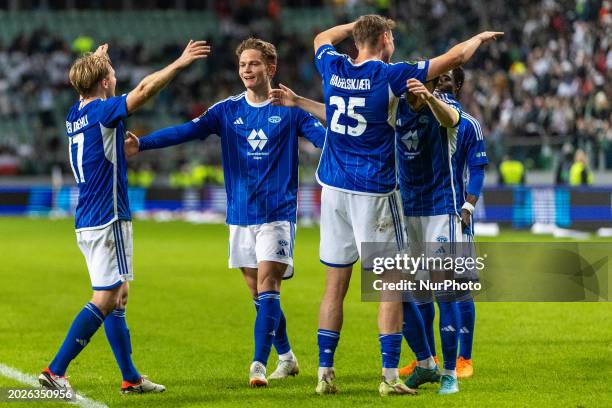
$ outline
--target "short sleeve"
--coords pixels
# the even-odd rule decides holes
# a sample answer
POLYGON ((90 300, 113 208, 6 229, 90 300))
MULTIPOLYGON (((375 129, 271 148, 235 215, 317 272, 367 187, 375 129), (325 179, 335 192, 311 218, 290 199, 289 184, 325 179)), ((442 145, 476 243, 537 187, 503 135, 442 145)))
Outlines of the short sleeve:
POLYGON ((406 81, 411 78, 415 78, 425 84, 429 66, 429 60, 425 60, 423 61, 414 62, 408 61, 388 64, 388 79, 391 89, 396 96, 399 96, 406 92, 406 81))
POLYGON ((315 56, 315 65, 321 76, 323 77, 325 73, 327 66, 334 60, 340 58, 344 58, 344 56, 336 51, 334 47, 330 44, 324 44, 316 51, 315 56))
POLYGON ((489 164, 486 152, 486 148, 482 131, 479 122, 472 118, 466 118, 464 115, 463 119, 466 120, 466 128, 465 132, 467 153, 467 162, 468 166, 480 166, 489 164))
POLYGON ((100 122, 103 125, 107 127, 112 127, 122 120, 126 119, 128 115, 126 102, 127 94, 123 95, 109 98, 100 102, 100 107, 101 111, 100 122))
MULTIPOLYGON (((434 96, 451 107, 457 111, 459 119, 461 118, 462 108, 461 104, 457 101, 453 95, 449 93, 436 92, 435 91, 434 96)), ((457 127, 461 121, 460 119, 454 127, 457 127)))
POLYGON ((322 148, 325 140, 326 132, 325 127, 321 124, 319 120, 309 113, 298 109, 299 115, 299 130, 300 136, 302 136, 309 140, 314 146, 318 148, 322 148))

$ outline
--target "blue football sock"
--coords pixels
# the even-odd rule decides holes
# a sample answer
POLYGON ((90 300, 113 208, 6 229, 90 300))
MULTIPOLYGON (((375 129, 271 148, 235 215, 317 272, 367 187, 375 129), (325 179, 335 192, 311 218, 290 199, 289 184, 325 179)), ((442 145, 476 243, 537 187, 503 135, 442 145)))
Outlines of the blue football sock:
POLYGON ((421 314, 424 325, 430 352, 432 356, 436 356, 436 351, 434 331, 433 324, 434 326, 435 311, 435 307, 433 301, 428 303, 418 304, 418 308, 421 314))
POLYGON ((380 348, 381 346, 382 364, 383 368, 398 368, 400 357, 401 352, 402 332, 398 333, 384 334, 379 334, 380 348))
POLYGON ((440 310, 440 318, 439 325, 442 350, 444 361, 444 369, 449 370, 455 370, 456 366, 459 332, 459 315, 457 306, 457 302, 451 301, 453 302, 438 302, 438 306, 440 310))
POLYGON ((281 313, 280 302, 280 293, 275 291, 267 291, 259 294, 258 300, 260 305, 257 314, 254 331, 255 341, 255 351, 253 361, 258 361, 264 365, 267 365, 268 360, 272 345, 279 322, 281 313))
MULTIPOLYGON (((286 328, 286 319, 281 307, 281 313, 276 334, 273 341, 273 344, 276 350, 279 355, 287 353, 291 350, 286 328)), ((256 299, 254 299, 254 304, 257 312, 259 309, 259 301, 256 299)))
POLYGON ((318 329, 317 335, 319 351, 319 367, 334 367, 334 355, 339 341, 340 333, 335 331, 328 330, 322 329, 318 329))
POLYGON ((88 344, 90 339, 104 321, 105 317, 101 311, 92 303, 90 302, 81 310, 74 320, 57 354, 49 366, 50 371, 54 374, 60 376, 64 375, 69 364, 83 349, 88 344))
POLYGON ((429 347, 422 317, 417 306, 414 302, 403 302, 403 335, 412 350, 415 354, 418 361, 424 360, 432 356, 429 347))
POLYGON ((122 374, 123 380, 133 383, 138 382, 142 377, 135 367, 132 361, 131 356, 132 350, 129 330, 126 323, 125 314, 125 309, 114 309, 107 317, 104 322, 104 326, 106 335, 122 374))
POLYGON ((468 299, 470 300, 457 302, 460 317, 461 327, 459 334, 460 356, 466 359, 471 359, 472 354, 473 336, 475 324, 475 307, 473 299, 468 299))

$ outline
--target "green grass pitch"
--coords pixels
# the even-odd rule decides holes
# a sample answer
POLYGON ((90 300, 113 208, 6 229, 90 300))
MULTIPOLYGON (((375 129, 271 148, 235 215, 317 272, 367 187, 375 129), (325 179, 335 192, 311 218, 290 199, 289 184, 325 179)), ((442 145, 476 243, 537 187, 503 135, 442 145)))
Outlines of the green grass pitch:
MULTIPOLYGON (((131 287, 127 317, 133 343, 133 356, 139 371, 166 385, 169 391, 160 395, 120 395, 119 388, 121 378, 102 329, 67 371, 73 386, 88 397, 112 407, 278 406, 315 407, 346 406, 390 406, 583 407, 612 406, 612 303, 478 303, 474 354, 475 378, 460 382, 461 393, 443 397, 436 395, 437 385, 424 386, 416 397, 382 398, 378 395, 380 360, 376 324, 376 304, 360 302, 359 274, 356 270, 345 304, 345 322, 336 358, 339 394, 321 397, 314 394, 318 361, 316 339, 318 307, 324 284, 324 269, 318 261, 318 228, 298 228, 295 254, 296 276, 283 284, 282 302, 288 321, 288 331, 293 348, 300 361, 301 375, 263 389, 250 389, 247 384, 248 367, 252 356, 254 307, 239 271, 227 269, 227 227, 220 225, 194 225, 181 222, 161 223, 134 221, 135 279, 131 287)), ((90 297, 89 279, 82 256, 77 247, 71 220, 33 220, 22 218, 0 218, 0 262, 0 362, 34 376, 52 359, 73 318, 90 297)), ((505 233, 500 240, 528 241, 536 239, 528 233, 505 233)), ((21 386, 16 382, 0 376, 0 388, 21 386)), ((410 351, 404 342, 402 363, 409 361, 410 351)), ((273 351, 268 369, 277 362, 273 351)), ((66 405, 46 403, 45 407, 66 405)))

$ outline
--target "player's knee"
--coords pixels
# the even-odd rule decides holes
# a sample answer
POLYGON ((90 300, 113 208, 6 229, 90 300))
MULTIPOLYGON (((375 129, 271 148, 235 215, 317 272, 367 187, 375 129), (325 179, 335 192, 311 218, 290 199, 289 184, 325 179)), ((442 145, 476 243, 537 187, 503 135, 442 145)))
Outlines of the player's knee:
POLYGON ((122 291, 124 292, 119 293, 116 299, 115 306, 115 308, 119 309, 123 309, 126 307, 128 300, 128 292, 126 291, 122 291))
POLYGON ((102 291, 94 292, 94 296, 92 298, 92 302, 106 317, 115 307, 116 301, 116 297, 111 293, 101 293, 102 291))

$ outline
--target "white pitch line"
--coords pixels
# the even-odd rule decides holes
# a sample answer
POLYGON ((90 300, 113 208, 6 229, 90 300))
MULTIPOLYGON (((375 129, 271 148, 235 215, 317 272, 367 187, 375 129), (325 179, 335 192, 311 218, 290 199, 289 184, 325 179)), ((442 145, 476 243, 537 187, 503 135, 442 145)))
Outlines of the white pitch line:
MULTIPOLYGON (((0 363, 0 375, 14 380, 18 382, 22 383, 31 387, 39 387, 39 383, 37 378, 31 375, 22 372, 16 369, 6 365, 0 363)), ((104 404, 86 397, 77 393, 76 396, 76 400, 75 404, 87 408, 108 408, 108 406, 104 404)))

